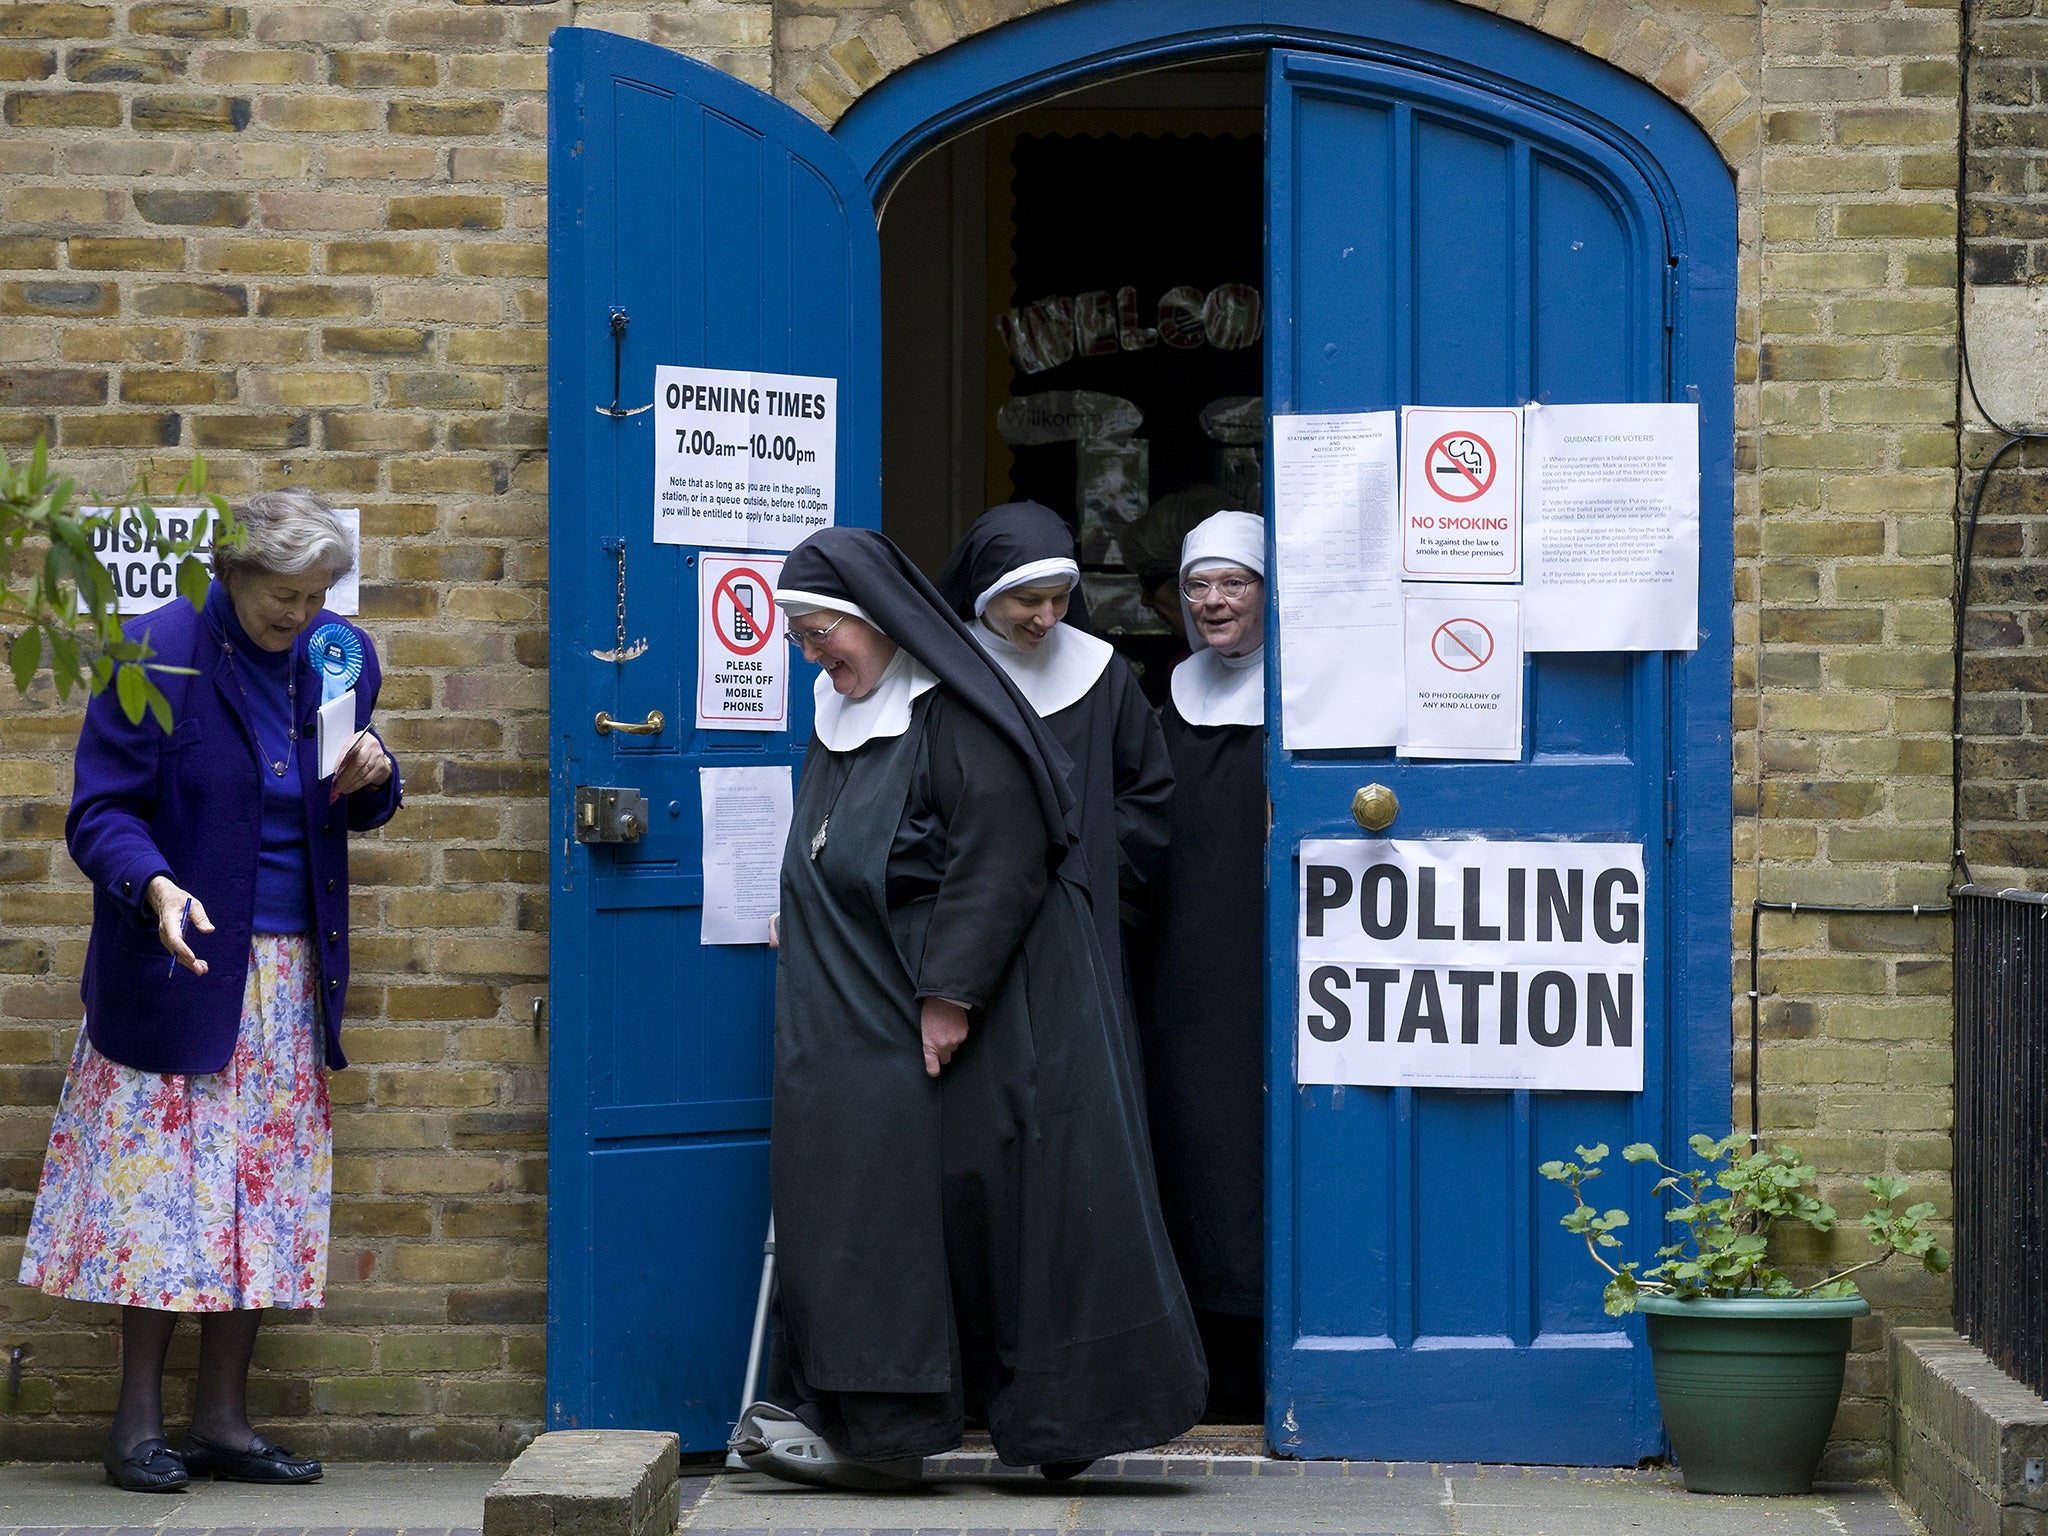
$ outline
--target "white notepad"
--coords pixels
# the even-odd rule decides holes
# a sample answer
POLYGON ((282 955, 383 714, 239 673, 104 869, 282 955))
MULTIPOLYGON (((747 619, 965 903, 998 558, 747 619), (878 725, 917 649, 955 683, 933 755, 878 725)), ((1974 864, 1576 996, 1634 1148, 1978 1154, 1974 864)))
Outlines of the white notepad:
POLYGON ((319 777, 324 780, 335 776, 342 759, 357 734, 355 723, 355 700, 352 688, 319 708, 317 730, 319 777))

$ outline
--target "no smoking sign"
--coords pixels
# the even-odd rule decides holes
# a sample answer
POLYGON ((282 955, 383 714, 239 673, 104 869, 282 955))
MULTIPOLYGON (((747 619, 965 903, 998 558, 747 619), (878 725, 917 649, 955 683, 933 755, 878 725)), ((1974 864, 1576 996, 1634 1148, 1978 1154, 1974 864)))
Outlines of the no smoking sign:
POLYGON ((706 553, 699 557, 699 618, 696 728, 711 730, 781 730, 787 727, 788 647, 782 643, 783 619, 772 598, 782 565, 780 558, 706 553))
POLYGON ((1514 582, 1521 576, 1521 468, 1522 412, 1511 408, 1454 408, 1404 406, 1401 417, 1401 475, 1402 575, 1409 580, 1514 582))

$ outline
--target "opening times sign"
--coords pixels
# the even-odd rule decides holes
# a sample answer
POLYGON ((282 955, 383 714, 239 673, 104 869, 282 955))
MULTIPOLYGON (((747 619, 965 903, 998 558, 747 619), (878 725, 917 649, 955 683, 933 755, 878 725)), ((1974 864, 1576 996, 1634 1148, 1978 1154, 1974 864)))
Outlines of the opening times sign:
POLYGON ((662 365, 656 368, 653 543, 786 551, 835 519, 837 409, 835 378, 662 365))
POLYGON ((1303 1084, 1637 1092, 1644 1075, 1644 865, 1639 843, 1305 840, 1300 844, 1296 1077, 1303 1084))

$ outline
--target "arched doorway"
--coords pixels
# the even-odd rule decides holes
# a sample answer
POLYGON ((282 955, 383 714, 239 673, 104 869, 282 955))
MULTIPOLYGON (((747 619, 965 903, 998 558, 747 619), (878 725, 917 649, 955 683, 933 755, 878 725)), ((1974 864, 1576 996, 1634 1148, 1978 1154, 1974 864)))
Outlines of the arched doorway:
MULTIPOLYGON (((894 75, 852 109, 830 140, 763 97, 747 132, 775 135, 834 192, 843 237, 858 247, 855 178, 880 206, 922 154, 1028 104, 1144 70, 1249 50, 1266 57, 1266 396, 1274 412, 1383 410, 1399 404, 1698 399, 1702 418, 1701 648, 1685 656, 1539 657, 1528 679, 1530 748, 1516 764, 1393 763, 1383 754, 1272 754, 1268 924, 1268 1438, 1281 1454, 1628 1462, 1657 1448, 1657 1419, 1640 1339, 1602 1316, 1595 1288, 1557 1230, 1532 1167, 1584 1140, 1673 1140, 1727 1123, 1734 194, 1704 134, 1648 87, 1525 28, 1437 0, 1398 0, 1338 29, 1321 6, 1196 0, 1170 9, 1076 0, 970 39, 894 75), (1646 1092, 1628 1097, 1293 1086, 1294 849, 1301 839, 1351 833, 1350 794, 1367 775, 1399 789, 1403 836, 1639 841, 1653 872, 1646 1092), (1453 217, 1426 215, 1433 187, 1464 199, 1453 217)), ((585 120, 631 105, 644 145, 611 139, 619 164, 593 162, 588 131, 551 217, 674 176, 662 145, 703 146, 688 93, 709 94, 688 62, 608 38, 557 56, 557 103, 575 73, 585 120)), ((629 1234, 563 1253, 551 1277, 551 1314, 587 1319, 550 1348, 551 1404, 574 1400, 579 1357, 600 1382, 581 1416, 558 1409, 558 1422, 676 1423, 672 1386, 606 1398, 604 1336, 646 1340, 662 1278, 630 1294, 604 1285, 593 1265, 633 1264, 629 1234)), ((563 1103, 572 1076, 556 1069, 555 1242, 573 1239, 637 1153, 665 1171, 752 1168, 764 1125, 678 1131, 672 1145, 596 1136, 613 1103, 563 1103)), ((707 1428, 728 1413, 715 1371, 730 1371, 757 1242, 737 1197, 710 1207, 666 1293, 715 1297, 689 1396, 707 1428)), ((627 368, 675 361, 764 368, 759 339, 718 338, 709 322, 672 331, 627 368)), ((836 329, 841 391, 872 415, 890 385, 865 347, 866 315, 836 329)), ((593 255, 588 217, 579 226, 583 307, 648 263, 616 240, 593 255)), ((607 386, 613 359, 589 315, 564 315, 555 355, 607 386)), ((567 882, 556 894, 557 964, 589 964, 591 948, 567 882)), ((554 412, 559 457, 596 451, 582 389, 554 412)), ((557 1003, 557 1049, 586 1062, 609 1026, 599 999, 577 1038, 557 1003)), ((558 477, 556 544, 586 545, 572 509, 581 488, 558 477)), ((1658 1221, 1645 1181, 1608 1192, 1651 1231, 1658 1221)), ((557 738, 589 713, 556 673, 557 738)), ((870 475, 879 447, 841 437, 841 464, 870 475)), ((609 636, 610 611, 593 581, 588 618, 609 636)), ((627 465, 615 433, 600 451, 627 465)))

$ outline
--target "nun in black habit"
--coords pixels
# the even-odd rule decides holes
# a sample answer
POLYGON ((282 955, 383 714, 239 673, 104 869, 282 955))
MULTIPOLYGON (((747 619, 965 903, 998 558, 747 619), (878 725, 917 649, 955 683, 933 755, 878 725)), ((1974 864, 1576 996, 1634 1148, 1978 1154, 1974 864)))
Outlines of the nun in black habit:
POLYGON ((1170 839, 1154 911, 1154 945, 1139 1009, 1151 1133, 1169 1233, 1202 1331, 1212 1374, 1211 1421, 1254 1422, 1263 1416, 1260 1322, 1264 1301, 1264 865, 1267 824, 1264 706, 1265 544, 1263 518, 1239 511, 1219 511, 1193 528, 1184 540, 1180 568, 1181 596, 1192 654, 1173 671, 1162 725, 1176 780, 1170 839))
POLYGON ((1080 575, 1072 532, 1056 512, 1033 501, 992 507, 973 524, 938 580, 939 592, 1051 730, 1073 765, 1071 781, 1097 932, 1110 973, 1129 994, 1130 980, 1122 929, 1140 926, 1167 841, 1173 777, 1160 727, 1129 666, 1107 642, 1064 621, 1080 575))
POLYGON ((970 1415, 986 1423, 1002 1460, 1068 1476, 1092 1459, 1169 1440, 1199 1418, 1208 1385, 1198 1338, 1159 1212, 1136 1074, 1086 902, 1062 751, 1021 695, 893 543, 873 531, 835 528, 816 533, 788 556, 775 597, 805 655, 821 662, 816 727, 797 792, 781 882, 770 1181, 776 1224, 785 1402, 747 1408, 733 1438, 748 1466, 798 1481, 873 1488, 916 1478, 919 1458, 956 1447, 970 1415))

